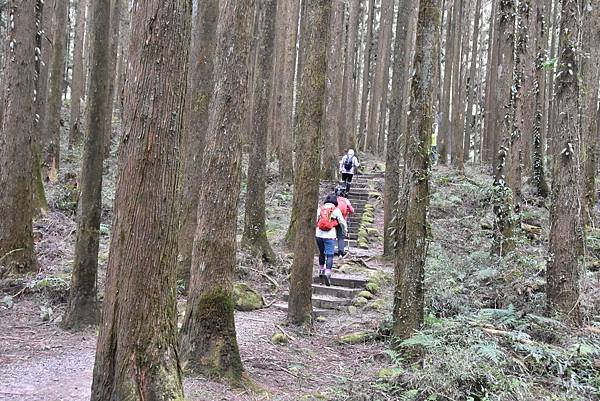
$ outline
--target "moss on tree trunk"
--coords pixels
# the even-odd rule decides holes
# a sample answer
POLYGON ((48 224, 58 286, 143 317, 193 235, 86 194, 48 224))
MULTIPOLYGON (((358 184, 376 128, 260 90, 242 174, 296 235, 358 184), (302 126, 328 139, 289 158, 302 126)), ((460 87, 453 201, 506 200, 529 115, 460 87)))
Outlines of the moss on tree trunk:
POLYGON ((435 112, 438 61, 440 45, 440 0, 420 0, 414 63, 414 74, 411 85, 410 119, 408 124, 402 192, 398 209, 398 240, 395 263, 395 284, 393 318, 393 333, 400 338, 410 337, 422 325, 423 319, 424 295, 423 287, 425 263, 428 245, 428 225, 427 212, 429 201, 430 152, 435 112))
POLYGON ((2 123, 0 137, 0 277, 7 272, 20 273, 35 271, 37 265, 35 260, 32 227, 33 154, 32 147, 34 140, 34 124, 33 99, 35 67, 33 57, 35 49, 35 0, 11 0, 6 5, 5 11, 10 22, 7 27, 4 55, 4 66, 2 123))
POLYGON ((236 342, 233 309, 231 298, 233 277, 236 265, 236 246, 237 214, 241 181, 241 162, 242 134, 247 107, 245 100, 247 93, 248 60, 254 1, 238 2, 221 2, 216 34, 217 41, 214 60, 215 87, 210 105, 206 144, 198 186, 200 190, 197 213, 197 226, 194 240, 188 306, 181 335, 182 358, 191 372, 228 378, 235 383, 241 381, 243 371, 236 342))

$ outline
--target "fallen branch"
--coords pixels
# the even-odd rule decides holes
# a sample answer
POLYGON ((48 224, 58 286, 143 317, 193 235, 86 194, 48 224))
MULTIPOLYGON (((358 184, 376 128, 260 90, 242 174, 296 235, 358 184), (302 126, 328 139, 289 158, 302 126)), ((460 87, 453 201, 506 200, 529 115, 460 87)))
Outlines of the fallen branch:
POLYGON ((23 249, 25 248, 17 248, 19 249, 14 249, 10 251, 1 257, 0 258, 0 262, 1 262, 7 257, 14 253, 25 250, 23 249))
POLYGON ((586 330, 591 332, 595 334, 600 334, 600 328, 595 327, 591 326, 586 326, 585 328, 586 330))
POLYGON ((291 341, 296 341, 296 339, 285 331, 280 325, 276 325, 277 328, 291 341))
POLYGON ((264 277, 269 281, 278 289, 279 287, 279 282, 278 284, 275 280, 265 273, 257 269, 250 267, 249 269, 259 274, 264 277))

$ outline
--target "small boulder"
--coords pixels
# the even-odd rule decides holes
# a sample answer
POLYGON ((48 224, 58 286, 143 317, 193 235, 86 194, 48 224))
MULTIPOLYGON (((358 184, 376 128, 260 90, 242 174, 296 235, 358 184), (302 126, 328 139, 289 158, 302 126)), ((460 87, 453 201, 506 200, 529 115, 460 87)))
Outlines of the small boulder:
POLYGON ((371 293, 371 294, 375 294, 379 292, 380 290, 380 288, 378 284, 374 282, 368 282, 365 287, 367 291, 371 293))
POLYGON ((282 333, 278 332, 274 334, 273 335, 271 339, 272 342, 277 345, 283 345, 288 343, 289 341, 287 337, 282 333))
POLYGON ((396 368, 383 368, 378 371, 378 378, 381 379, 392 379, 400 375, 401 373, 400 369, 396 368))
POLYGON ((317 322, 323 322, 327 321, 327 318, 323 316, 318 316, 316 319, 317 322))
POLYGON ((353 306, 358 307, 362 307, 368 304, 368 300, 366 298, 359 296, 352 301, 353 306))
POLYGON ((263 298, 258 292, 254 290, 244 283, 235 283, 234 286, 233 296, 236 310, 243 311, 251 311, 261 309, 265 306, 264 303, 263 298))
POLYGON ((363 343, 370 339, 371 337, 371 333, 367 332, 355 332, 357 333, 353 333, 342 336, 338 338, 338 343, 342 344, 351 345, 363 343))
POLYGON ((352 306, 348 306, 348 311, 349 315, 353 316, 357 314, 358 312, 358 308, 356 306, 350 305, 352 306))
POLYGON ((374 295, 370 292, 366 290, 365 291, 361 291, 358 295, 358 297, 361 297, 366 299, 369 300, 373 299, 374 295))

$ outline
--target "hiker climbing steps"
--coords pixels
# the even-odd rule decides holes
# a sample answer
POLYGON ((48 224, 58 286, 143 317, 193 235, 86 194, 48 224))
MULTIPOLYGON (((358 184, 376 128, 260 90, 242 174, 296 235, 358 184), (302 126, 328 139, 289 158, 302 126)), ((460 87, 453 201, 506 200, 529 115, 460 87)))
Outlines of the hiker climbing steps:
MULTIPOLYGON (((334 272, 330 279, 331 286, 324 285, 317 273, 313 278, 312 288, 313 292, 312 298, 313 314, 315 318, 321 316, 329 316, 348 306, 352 305, 354 299, 367 288, 368 278, 364 275, 339 273, 340 259, 336 258, 334 264, 334 272)), ((352 184, 351 190, 347 197, 350 201, 354 209, 354 213, 348 219, 348 235, 346 241, 346 247, 351 253, 355 253, 360 244, 359 235, 363 222, 363 214, 370 209, 368 203, 370 195, 374 192, 372 185, 373 180, 384 178, 381 173, 357 175, 352 184)), ((273 304, 278 309, 287 311, 289 294, 284 295, 284 302, 273 304)), ((365 241, 362 248, 369 248, 365 241)), ((318 265, 314 271, 318 272, 318 265)))

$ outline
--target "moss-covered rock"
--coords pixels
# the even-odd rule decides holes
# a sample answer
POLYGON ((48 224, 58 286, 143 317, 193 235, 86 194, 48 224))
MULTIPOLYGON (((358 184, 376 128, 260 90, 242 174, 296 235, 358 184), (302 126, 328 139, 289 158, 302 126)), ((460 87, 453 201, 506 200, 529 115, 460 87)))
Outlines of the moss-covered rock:
POLYGON ((364 238, 362 241, 360 237, 357 242, 357 246, 362 249, 367 249, 369 248, 368 243, 364 238))
POLYGON ((368 304, 367 307, 369 309, 379 311, 385 309, 386 305, 384 300, 382 299, 377 299, 368 304))
POLYGON ((289 340, 287 339, 289 338, 282 333, 278 332, 272 335, 271 341, 275 344, 280 345, 287 344, 289 340))
POLYGON ((236 310, 243 311, 251 311, 263 308, 265 306, 264 303, 263 298, 258 292, 254 290, 244 283, 235 283, 234 286, 233 296, 236 310))
POLYGON ((363 343, 370 339, 372 334, 368 332, 355 332, 357 333, 353 333, 342 336, 338 338, 338 343, 350 345, 363 343))
POLYGON ((366 290, 362 291, 358 294, 358 297, 361 297, 366 299, 369 300, 373 299, 374 295, 370 292, 366 290))
POLYGON ((359 296, 360 297, 356 297, 352 302, 353 306, 358 307, 362 307, 368 304, 368 300, 366 298, 359 296))
POLYGON ((367 291, 368 291, 373 294, 375 294, 379 292, 380 290, 380 286, 375 282, 368 282, 365 287, 367 291))
POLYGON ((348 313, 352 316, 356 315, 358 312, 358 308, 355 306, 352 305, 348 306, 348 313))
POLYGON ((367 235, 374 237, 378 237, 380 234, 378 229, 377 228, 370 227, 366 228, 367 235))
POLYGON ((364 214, 362 218, 362 223, 372 224, 374 221, 374 220, 373 216, 368 214, 364 214))
POLYGON ((375 209, 374 205, 367 203, 366 205, 365 203, 364 211, 367 212, 373 213, 375 209))
POLYGON ((323 322, 327 321, 327 318, 323 316, 318 316, 316 319, 317 322, 323 322))
POLYGON ((381 193, 376 191, 371 191, 373 192, 369 192, 369 197, 371 198, 378 199, 382 199, 382 195, 381 193))

